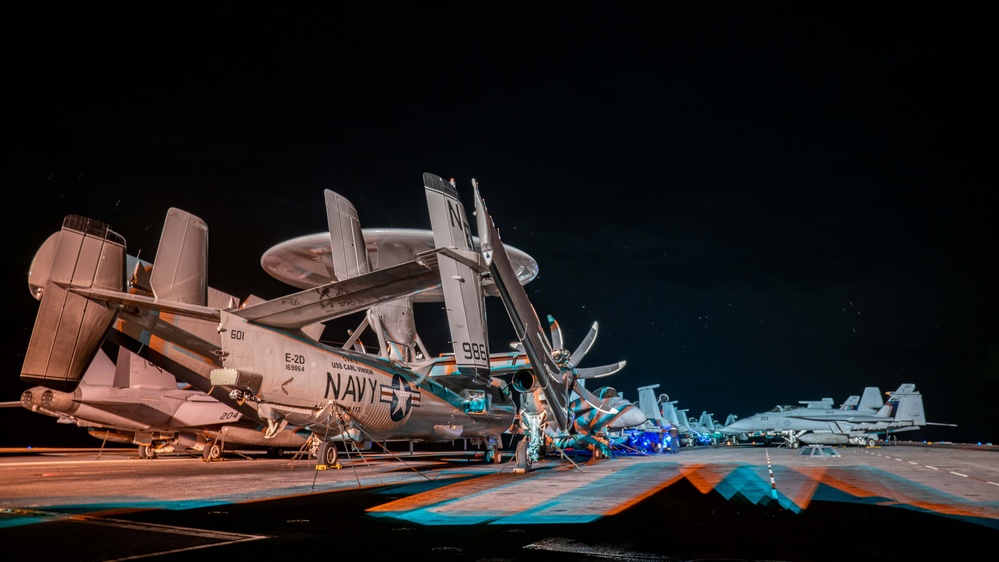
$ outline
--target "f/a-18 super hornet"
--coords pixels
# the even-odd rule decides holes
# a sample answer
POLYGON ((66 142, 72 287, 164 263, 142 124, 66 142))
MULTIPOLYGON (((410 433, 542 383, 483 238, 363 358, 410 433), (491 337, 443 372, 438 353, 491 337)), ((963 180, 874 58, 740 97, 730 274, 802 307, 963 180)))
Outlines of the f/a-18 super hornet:
POLYGON ((204 460, 217 460, 222 456, 224 447, 237 448, 244 446, 266 449, 269 454, 278 455, 283 449, 300 450, 307 439, 290 428, 271 439, 265 439, 259 423, 235 409, 177 379, 169 373, 123 348, 119 348, 114 362, 102 349, 98 351, 76 388, 71 393, 38 385, 23 391, 19 404, 26 409, 55 418, 59 423, 72 424, 85 429, 92 436, 103 441, 138 445, 138 458, 151 459, 161 454, 177 451, 190 451, 201 455, 204 460))
POLYGON ((849 444, 875 446, 879 437, 894 433, 916 430, 925 425, 951 425, 927 422, 921 395, 912 383, 906 383, 890 394, 889 399, 878 408, 877 404, 881 403, 880 393, 876 387, 868 387, 854 409, 852 397, 839 408, 834 407, 831 397, 818 401, 801 401, 801 405, 778 406, 771 410, 740 419, 722 429, 723 433, 782 435, 790 448, 798 448, 800 443, 813 444, 842 445, 849 444))

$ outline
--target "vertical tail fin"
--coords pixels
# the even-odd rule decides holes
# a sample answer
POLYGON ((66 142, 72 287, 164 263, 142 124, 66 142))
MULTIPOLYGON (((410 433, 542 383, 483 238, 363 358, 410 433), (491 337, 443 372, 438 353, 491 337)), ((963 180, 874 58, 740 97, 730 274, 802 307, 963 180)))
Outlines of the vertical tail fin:
POLYGON ((710 431, 714 431, 714 427, 713 414, 703 411, 698 421, 699 425, 703 426, 710 431))
POLYGON ((119 348, 117 358, 115 374, 114 387, 119 388, 149 389, 163 391, 174 390, 178 388, 178 382, 174 375, 168 372, 124 348, 119 348))
POLYGON ((36 254, 29 277, 29 284, 40 304, 22 367, 21 378, 24 382, 62 390, 71 390, 75 387, 94 358, 116 315, 114 310, 77 293, 74 289, 99 289, 123 291, 125 282, 125 240, 103 223, 71 214, 64 221, 61 231, 47 240, 36 254))
POLYGON ((881 396, 881 390, 877 387, 866 387, 855 410, 862 412, 875 412, 881 408, 884 404, 883 400, 881 396))
POLYGON ((664 418, 674 426, 679 428, 681 424, 675 405, 678 401, 668 401, 661 403, 660 407, 664 418))
MULTIPOLYGON (((118 386, 118 380, 117 365, 100 347, 91 363, 87 368, 80 382, 81 385, 105 386, 118 386)), ((123 350, 119 350, 119 358, 123 350)))
POLYGON ((910 383, 903 383, 896 391, 889 393, 889 398, 878 411, 876 415, 895 418, 898 414, 898 407, 901 396, 905 394, 909 394, 913 393, 915 389, 915 385, 910 383))
POLYGON ((922 397, 920 393, 914 391, 910 393, 892 395, 892 400, 898 399, 895 407, 894 424, 902 426, 923 426, 927 424, 923 405, 922 397))
MULTIPOLYGON (((334 280, 341 281, 368 273, 373 269, 356 209, 350 201, 341 195, 327 189, 324 193, 331 247, 333 270, 330 274, 334 280)), ((409 362, 416 359, 418 345, 422 346, 416 333, 411 297, 376 304, 369 308, 365 316, 365 324, 373 331, 379 342, 379 354, 390 359, 409 362)))
POLYGON ((689 430, 691 429, 691 423, 696 420, 692 420, 686 413, 690 410, 685 408, 686 409, 676 409, 674 410, 677 416, 678 425, 679 425, 689 430))
POLYGON ((657 422, 664 420, 664 418, 655 394, 654 390, 660 386, 658 383, 653 385, 640 387, 638 388, 639 400, 639 408, 648 418, 657 422))
POLYGON ((857 395, 851 395, 840 405, 839 410, 856 410, 860 401, 861 396, 857 395))
POLYGON ((425 173, 423 177, 435 243, 439 248, 451 248, 453 252, 440 254, 438 260, 444 297, 458 369, 460 373, 478 376, 489 379, 489 351, 485 317, 485 305, 480 272, 470 264, 479 262, 478 255, 475 251, 467 218, 454 185, 433 174, 425 173))
POLYGON ((357 211, 351 202, 339 194, 327 189, 324 193, 331 244, 331 254, 333 266, 332 278, 339 281, 369 272, 370 268, 366 247, 361 228, 357 211))
POLYGON ((162 300, 206 306, 208 298, 207 270, 208 258, 208 226, 203 220, 185 211, 175 208, 170 208, 167 213, 150 278, 150 285, 156 298, 162 300))

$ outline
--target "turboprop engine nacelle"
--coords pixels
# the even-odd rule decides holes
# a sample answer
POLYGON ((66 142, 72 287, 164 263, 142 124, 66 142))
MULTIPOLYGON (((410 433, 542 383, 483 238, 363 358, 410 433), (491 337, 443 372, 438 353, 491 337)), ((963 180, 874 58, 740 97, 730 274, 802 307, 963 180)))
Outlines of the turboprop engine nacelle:
POLYGON ((540 385, 538 379, 533 371, 529 370, 522 370, 515 373, 511 381, 514 389, 520 392, 532 392, 540 388, 540 385))

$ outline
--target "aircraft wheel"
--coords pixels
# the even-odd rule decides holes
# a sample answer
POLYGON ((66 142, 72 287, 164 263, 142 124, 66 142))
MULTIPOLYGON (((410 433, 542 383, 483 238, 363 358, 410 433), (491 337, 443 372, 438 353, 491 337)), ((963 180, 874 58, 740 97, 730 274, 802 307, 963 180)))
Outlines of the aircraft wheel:
POLYGON ((321 464, 328 466, 335 466, 338 461, 338 452, 334 443, 330 442, 324 442, 319 445, 317 453, 317 457, 321 464))
POLYGON ((221 444, 213 440, 206 444, 202 452, 202 459, 205 461, 210 461, 219 460, 222 456, 223 448, 221 444))
POLYGON ((872 448, 876 446, 877 444, 876 440, 872 438, 869 438, 867 442, 867 446, 872 448))
POLYGON ((153 445, 139 445, 138 449, 139 459, 152 459, 156 458, 156 454, 152 446, 153 445))
POLYGON ((528 440, 525 438, 519 442, 516 449, 515 456, 517 463, 517 467, 529 471, 531 468, 532 464, 528 450, 528 440))
POLYGON ((486 463, 499 464, 502 460, 500 451, 498 447, 490 446, 486 451, 484 456, 484 460, 486 463))
POLYGON ((603 458, 603 452, 600 446, 594 446, 592 456, 593 460, 599 460, 603 458))

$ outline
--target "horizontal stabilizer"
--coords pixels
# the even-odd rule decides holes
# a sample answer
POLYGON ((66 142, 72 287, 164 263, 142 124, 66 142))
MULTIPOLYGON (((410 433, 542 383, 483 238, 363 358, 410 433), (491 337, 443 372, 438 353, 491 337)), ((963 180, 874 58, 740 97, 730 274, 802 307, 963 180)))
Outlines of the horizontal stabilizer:
POLYGON ((220 318, 219 309, 212 307, 175 302, 161 301, 155 298, 137 294, 127 293, 116 290, 73 288, 72 292, 89 300, 98 301, 113 305, 128 305, 139 309, 176 314, 182 316, 217 322, 220 318))

